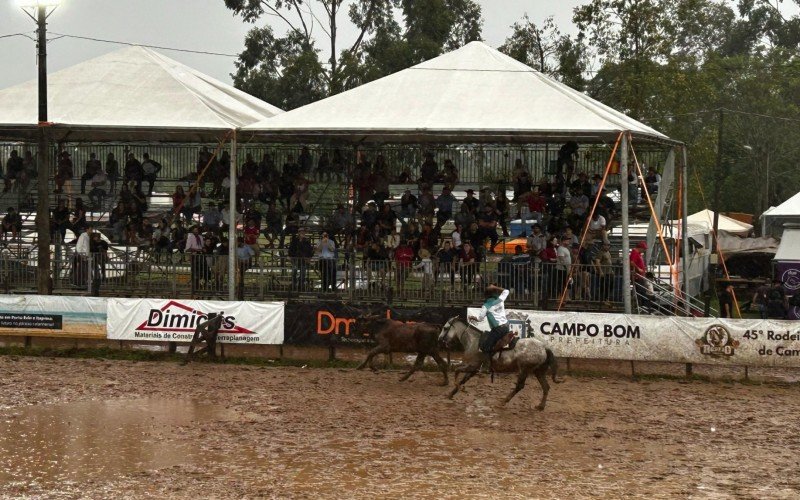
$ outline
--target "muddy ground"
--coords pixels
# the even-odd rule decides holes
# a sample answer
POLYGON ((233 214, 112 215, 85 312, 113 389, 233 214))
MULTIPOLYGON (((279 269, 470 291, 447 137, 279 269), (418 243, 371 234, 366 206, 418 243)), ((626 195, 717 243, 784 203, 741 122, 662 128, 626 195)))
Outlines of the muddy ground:
POLYGON ((546 411, 534 410, 541 393, 535 380, 504 409, 495 406, 513 385, 512 377, 473 379, 467 392, 448 402, 436 372, 417 373, 408 383, 398 383, 399 371, 372 373, 349 370, 197 364, 183 367, 173 363, 10 357, 0 357, 0 493, 6 497, 240 498, 245 497, 313 498, 433 497, 534 498, 798 498, 800 494, 800 385, 653 380, 635 382, 623 377, 566 377, 564 383, 553 387, 546 411))

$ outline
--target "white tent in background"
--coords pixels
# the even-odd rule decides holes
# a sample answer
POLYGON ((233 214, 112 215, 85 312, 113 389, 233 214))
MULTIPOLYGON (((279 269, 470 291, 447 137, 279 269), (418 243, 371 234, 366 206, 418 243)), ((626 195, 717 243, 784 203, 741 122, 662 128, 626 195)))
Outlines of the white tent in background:
POLYGON ((461 143, 564 142, 570 140, 595 143, 613 141, 621 131, 631 131, 634 136, 672 142, 663 134, 521 63, 481 42, 472 42, 459 49, 364 85, 288 112, 275 118, 244 127, 242 131, 250 131, 277 140, 310 142, 321 138, 353 142, 454 142, 461 143))
MULTIPOLYGON (((147 140, 152 141, 206 141, 218 138, 221 132, 264 120, 279 114, 282 110, 147 48, 129 47, 109 53, 48 75, 48 102, 52 139, 58 142, 147 140)), ((0 139, 35 139, 37 135, 37 80, 0 90, 0 139)))
MULTIPOLYGON (((750 224, 744 223, 724 215, 719 214, 718 229, 720 233, 725 233, 738 236, 748 236, 754 227, 750 224)), ((714 212, 706 209, 688 216, 689 228, 694 225, 706 228, 706 232, 710 234, 713 229, 714 212)))
POLYGON ((783 234, 783 225, 787 223, 797 224, 800 223, 800 193, 798 193, 776 207, 771 207, 761 215, 762 235, 771 235, 779 237, 783 234))

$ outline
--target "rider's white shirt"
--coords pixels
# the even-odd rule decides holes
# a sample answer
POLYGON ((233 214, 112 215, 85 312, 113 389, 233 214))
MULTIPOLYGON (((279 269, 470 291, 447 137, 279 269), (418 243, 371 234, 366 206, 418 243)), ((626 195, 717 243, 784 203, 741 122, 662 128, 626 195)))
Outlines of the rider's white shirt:
MULTIPOLYGON (((481 321, 489 315, 492 316, 497 325, 503 325, 508 323, 508 321, 504 307, 504 302, 509 294, 509 290, 504 290, 494 302, 488 307, 484 304, 476 317, 477 321, 481 321)), ((489 324, 493 327, 491 319, 489 324)))

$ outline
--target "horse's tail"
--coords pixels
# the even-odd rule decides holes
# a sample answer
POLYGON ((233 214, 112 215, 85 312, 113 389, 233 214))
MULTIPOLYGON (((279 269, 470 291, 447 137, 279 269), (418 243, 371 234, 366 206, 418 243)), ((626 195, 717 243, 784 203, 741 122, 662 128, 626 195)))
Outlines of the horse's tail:
POLYGON ((561 381, 557 379, 557 374, 558 366, 557 359, 549 348, 545 348, 546 352, 546 365, 551 373, 552 379, 554 383, 560 383, 561 381))

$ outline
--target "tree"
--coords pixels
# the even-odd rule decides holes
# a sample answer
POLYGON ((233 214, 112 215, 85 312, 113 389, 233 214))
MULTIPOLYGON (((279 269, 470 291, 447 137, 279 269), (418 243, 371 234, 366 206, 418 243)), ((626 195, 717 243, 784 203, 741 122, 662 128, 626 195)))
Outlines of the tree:
POLYGON ((473 0, 354 0, 346 4, 341 0, 224 0, 227 7, 248 22, 254 23, 262 19, 277 20, 286 30, 286 35, 278 37, 269 25, 254 27, 246 37, 245 48, 236 64, 234 83, 237 87, 286 109, 291 109, 342 91, 438 55, 445 50, 455 48, 480 37, 482 21, 480 6, 473 0), (347 11, 347 19, 356 29, 356 39, 342 48, 340 30, 342 9, 347 11), (329 54, 326 64, 320 61, 321 45, 329 54), (400 26, 395 19, 399 11, 403 13, 404 26, 400 26))
POLYGON ((556 78, 577 89, 582 89, 585 85, 584 74, 588 66, 585 47, 581 44, 567 35, 563 35, 555 23, 552 16, 546 18, 541 27, 531 21, 526 13, 522 20, 512 25, 512 33, 505 41, 499 50, 519 61, 545 74, 556 78))

